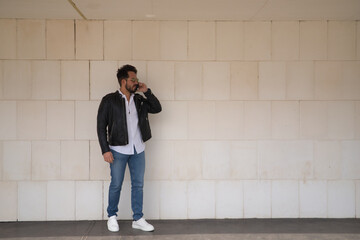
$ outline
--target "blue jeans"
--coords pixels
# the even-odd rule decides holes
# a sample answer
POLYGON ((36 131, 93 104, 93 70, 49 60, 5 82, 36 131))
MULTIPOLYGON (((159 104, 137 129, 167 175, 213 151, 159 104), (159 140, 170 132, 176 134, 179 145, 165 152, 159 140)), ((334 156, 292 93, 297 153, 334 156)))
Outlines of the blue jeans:
POLYGON ((131 180, 131 205, 133 213, 133 220, 138 221, 143 215, 143 187, 144 183, 145 163, 145 152, 137 154, 136 150, 133 155, 128 155, 119 153, 115 151, 111 150, 114 160, 110 165, 111 173, 111 182, 109 187, 108 208, 107 207, 108 217, 116 215, 117 216, 120 194, 125 173, 126 165, 128 164, 130 172, 131 180))

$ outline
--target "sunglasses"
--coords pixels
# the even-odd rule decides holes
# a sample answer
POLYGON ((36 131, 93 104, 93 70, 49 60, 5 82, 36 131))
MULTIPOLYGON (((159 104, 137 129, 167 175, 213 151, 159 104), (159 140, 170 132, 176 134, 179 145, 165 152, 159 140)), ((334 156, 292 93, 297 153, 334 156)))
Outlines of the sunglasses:
POLYGON ((130 79, 133 83, 134 82, 138 83, 139 81, 139 79, 137 78, 132 78, 130 79))

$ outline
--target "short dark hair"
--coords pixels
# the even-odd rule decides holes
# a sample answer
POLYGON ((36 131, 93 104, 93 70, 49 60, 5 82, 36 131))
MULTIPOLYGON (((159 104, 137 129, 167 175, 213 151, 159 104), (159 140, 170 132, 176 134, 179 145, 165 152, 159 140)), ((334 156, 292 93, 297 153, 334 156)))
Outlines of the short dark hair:
POLYGON ((122 67, 118 69, 117 73, 117 77, 120 87, 121 85, 121 80, 123 79, 127 79, 129 76, 128 72, 132 72, 137 73, 137 69, 133 66, 128 64, 127 65, 123 65, 122 67))

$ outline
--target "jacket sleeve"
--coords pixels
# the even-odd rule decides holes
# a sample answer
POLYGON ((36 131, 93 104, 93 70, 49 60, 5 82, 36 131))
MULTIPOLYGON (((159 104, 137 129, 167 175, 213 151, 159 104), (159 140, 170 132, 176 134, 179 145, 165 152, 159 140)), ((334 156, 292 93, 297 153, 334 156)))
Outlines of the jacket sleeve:
POLYGON ((153 94, 150 88, 148 88, 148 91, 143 94, 146 96, 146 101, 148 105, 148 112, 151 113, 158 113, 162 111, 162 108, 160 103, 156 96, 153 94))
POLYGON ((109 104, 108 100, 104 97, 101 102, 99 106, 97 117, 97 132, 98 138, 102 153, 103 154, 110 151, 109 145, 107 139, 107 128, 109 121, 109 104))

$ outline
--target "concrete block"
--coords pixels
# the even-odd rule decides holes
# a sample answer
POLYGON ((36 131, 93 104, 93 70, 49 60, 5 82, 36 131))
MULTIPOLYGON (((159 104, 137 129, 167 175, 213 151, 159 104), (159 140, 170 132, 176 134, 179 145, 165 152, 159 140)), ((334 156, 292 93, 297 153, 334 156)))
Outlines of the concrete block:
POLYGON ((150 164, 146 164, 145 179, 152 180, 167 180, 172 179, 174 152, 174 143, 171 141, 153 140, 148 142, 146 146, 146 161, 150 164))
POLYGON ((300 203, 300 218, 327 218, 327 181, 305 181, 307 182, 300 181, 299 185, 300 203))
POLYGON ((97 21, 75 20, 76 28, 76 37, 75 35, 76 43, 76 59, 103 59, 103 21, 97 21))
POLYGON ((295 60, 299 59, 299 21, 272 21, 272 60, 295 60))
POLYGON ((216 187, 215 182, 211 181, 189 181, 188 184, 188 218, 190 219, 213 218, 215 218, 216 210, 215 212, 216 204, 216 192, 215 194, 216 187))
POLYGON ((287 180, 306 179, 313 178, 313 145, 312 141, 262 141, 258 142, 259 175, 261 179, 283 179, 287 180))
POLYGON ((345 61, 343 62, 342 63, 342 73, 341 77, 342 87, 342 99, 351 100, 360 100, 360 80, 359 82, 360 76, 360 62, 358 61, 345 61))
POLYGON ((323 139, 327 137, 327 103, 323 101, 300 101, 300 137, 307 139, 323 139))
POLYGON ((3 180, 31 180, 31 143, 23 141, 4 141, 3 144, 3 180))
POLYGON ((202 175, 202 143, 199 141, 175 141, 174 144, 174 151, 173 174, 173 179, 184 180, 193 180, 200 179, 202 175), (183 150, 186 149, 186 151, 183 150))
POLYGON ((247 60, 270 60, 271 56, 271 22, 266 21, 262 22, 245 22, 245 37, 244 46, 245 44, 244 59, 247 60))
POLYGON ((332 101, 328 103, 328 112, 327 116, 328 122, 328 137, 331 139, 353 139, 355 135, 355 102, 351 101, 332 101))
POLYGON ((272 126, 272 137, 275 139, 298 139, 299 135, 299 124, 300 126, 299 113, 300 108, 299 106, 299 102, 295 101, 273 101, 271 110, 272 112, 271 116, 272 118, 271 122, 272 126))
POLYGON ((75 41, 74 24, 74 20, 46 20, 46 53, 47 59, 75 59, 75 41))
POLYGON ((290 181, 292 180, 282 181, 276 180, 272 181, 271 190, 272 218, 299 218, 299 185, 298 181, 290 181))
POLYGON ((3 89, 4 89, 3 84, 4 79, 3 74, 4 70, 3 72, 3 62, 5 62, 0 60, 0 99, 3 99, 3 94, 4 96, 3 89))
POLYGON ((254 62, 231 62, 231 70, 230 91, 232 100, 254 100, 258 99, 258 63, 254 62))
POLYGON ((342 144, 342 178, 345 179, 353 179, 355 180, 359 178, 360 174, 360 141, 356 140, 358 141, 343 141, 342 144))
POLYGON ((257 150, 257 145, 256 141, 231 141, 230 158, 230 177, 233 179, 257 179, 258 173, 257 150))
POLYGON ((356 218, 359 218, 360 214, 360 181, 356 181, 356 218))
POLYGON ((216 51, 215 40, 216 36, 215 35, 215 22, 190 21, 188 26, 188 30, 189 34, 188 39, 189 44, 188 49, 188 59, 193 60, 214 60, 216 51))
POLYGON ((97 117, 97 113, 99 105, 99 101, 76 101, 75 106, 75 138, 77 139, 90 140, 96 140, 97 138, 96 125, 97 117))
POLYGON ((46 54, 45 47, 46 43, 45 42, 45 20, 36 20, 29 19, 25 20, 17 20, 17 59, 45 59, 46 54))
POLYGON ((18 182, 18 221, 46 221, 46 194, 47 186, 46 182, 18 182))
POLYGON ((242 60, 244 57, 244 22, 216 22, 216 59, 221 60, 242 60))
POLYGON ((2 85, 3 97, 5 99, 14 99, 18 100, 23 99, 30 99, 32 91, 31 74, 31 62, 29 61, 6 60, 2 62, 3 68, 3 81, 2 85))
POLYGON ((16 139, 17 132, 16 125, 17 118, 16 117, 17 110, 16 109, 16 102, 14 101, 1 101, 0 104, 0 139, 3 140, 9 140, 16 139))
POLYGON ((60 168, 61 164, 60 155, 60 141, 33 141, 31 147, 31 154, 32 176, 32 180, 56 180, 60 179, 60 168))
POLYGON ((259 99, 264 100, 284 100, 286 93, 286 66, 285 62, 259 62, 259 99))
POLYGON ((78 220, 102 220, 102 202, 103 198, 102 193, 103 189, 103 185, 101 181, 79 181, 75 183, 76 198, 76 202, 75 206, 76 211, 76 215, 75 219, 78 220))
POLYGON ((328 59, 333 60, 354 60, 356 57, 356 21, 328 21, 328 59))
POLYGON ((355 181, 328 181, 328 188, 327 199, 328 203, 327 214, 328 212, 327 218, 354 218, 356 213, 355 204, 355 181))
POLYGON ((102 208, 103 214, 103 220, 107 220, 108 218, 107 208, 108 204, 108 193, 110 182, 111 181, 103 181, 103 204, 102 208))
POLYGON ((230 100, 230 64, 225 62, 207 62, 209 63, 204 63, 203 68, 203 100, 230 100))
MULTIPOLYGON (((108 218, 107 208, 108 206, 108 197, 110 181, 103 181, 103 220, 107 220, 108 218)), ((124 190, 124 188, 123 186, 121 192, 120 196, 120 200, 121 200, 121 196, 124 190)), ((118 216, 118 220, 120 217, 121 216, 118 216)), ((129 219, 132 219, 130 216, 129 219)), ((131 214, 128 215, 131 216, 131 214)), ((123 185, 124 187, 124 182, 123 185)))
POLYGON ((35 140, 40 140, 46 138, 46 102, 40 101, 22 101, 17 103, 17 135, 18 139, 35 140))
POLYGON ((60 100, 60 61, 32 61, 31 66, 32 75, 31 73, 32 85, 32 99, 43 100, 49 99, 50 100, 60 100))
POLYGON ((291 61, 292 62, 287 62, 286 67, 286 99, 293 100, 314 100, 314 62, 308 61, 297 62, 291 61))
POLYGON ((149 116, 151 125, 152 134, 154 139, 170 140, 179 139, 187 139, 188 131, 188 106, 187 102, 173 101, 161 101, 162 108, 162 112, 159 114, 152 114, 149 116))
POLYGON ((355 137, 356 139, 360 139, 360 101, 356 101, 358 102, 355 102, 355 109, 356 107, 355 112, 355 137))
POLYGON ((104 161, 98 141, 90 141, 90 179, 93 180, 110 180, 110 168, 109 163, 108 163, 104 161))
POLYGON ((89 141, 61 141, 61 178, 68 180, 89 180, 89 141), (76 161, 73 160, 76 159, 76 161))
POLYGON ((187 199, 188 199, 187 192, 187 181, 165 181, 160 183, 160 219, 187 219, 188 204, 187 199))
POLYGON ((343 99, 344 95, 343 94, 343 87, 344 83, 343 83, 341 78, 342 72, 342 66, 341 62, 330 61, 325 62, 315 62, 315 99, 324 100, 338 100, 343 99))
POLYGON ((360 21, 357 21, 357 30, 356 28, 357 35, 356 37, 357 41, 356 45, 357 53, 357 60, 360 60, 360 21))
MULTIPOLYGON (((108 218, 107 208, 108 204, 108 193, 110 182, 111 181, 103 181, 103 220, 107 220, 108 218)), ((130 217, 129 219, 131 219, 130 217)))
POLYGON ((160 219, 160 200, 161 202, 160 195, 160 182, 158 181, 147 181, 144 187, 144 206, 143 208, 144 212, 144 216, 145 216, 149 219, 160 219))
POLYGON ((132 46, 131 48, 132 40, 131 36, 132 32, 132 26, 131 21, 121 21, 106 20, 104 23, 104 60, 124 60, 132 58, 132 46))
POLYGON ((147 81, 147 86, 152 90, 159 100, 174 100, 174 91, 175 93, 174 87, 175 83, 174 78, 174 63, 170 62, 148 62, 147 81))
POLYGON ((271 181, 247 180, 243 182, 244 190, 244 218, 271 218, 271 181))
POLYGON ((89 61, 61 61, 61 100, 89 100, 89 61))
POLYGON ((219 101, 215 103, 215 117, 216 115, 215 124, 215 139, 240 139, 244 137, 244 103, 239 101, 219 101))
POLYGON ((47 139, 74 139, 74 134, 75 126, 74 128, 75 114, 75 109, 74 102, 70 101, 48 101, 47 104, 47 139))
POLYGON ((132 59, 139 60, 156 60, 160 59, 160 23, 157 21, 132 21, 132 59))
POLYGON ((0 179, 3 179, 3 142, 0 141, 0 179))
POLYGON ((202 64, 197 62, 179 62, 175 64, 175 100, 198 100, 202 99, 202 64))
POLYGON ((187 51, 188 27, 186 21, 160 21, 160 58, 163 60, 187 60, 187 51))
POLYGON ((16 57, 16 19, 1 19, 0 22, 0 43, 1 41, 0 50, 0 59, 15 59, 16 57))
POLYGON ((256 139, 271 138, 271 103, 267 101, 244 101, 244 128, 245 138, 250 139, 256 139))
POLYGON ((315 149, 314 150, 314 178, 319 179, 341 179, 342 169, 342 158, 341 154, 342 154, 341 142, 337 141, 316 141, 314 145, 315 149))
POLYGON ((109 93, 114 92, 120 88, 118 81, 117 76, 118 65, 116 61, 90 61, 90 100, 101 100, 105 95, 109 93))
POLYGON ((327 60, 327 21, 300 21, 300 59, 305 60, 327 60))
POLYGON ((244 212, 244 201, 243 186, 243 182, 239 181, 219 181, 216 185, 216 217, 221 219, 226 218, 243 218, 244 212))
POLYGON ((191 103, 193 104, 188 105, 189 113, 188 118, 188 139, 204 139, 209 140, 215 138, 215 103, 210 101, 205 102, 205 101, 199 102, 195 101, 191 103))
POLYGON ((0 210, 1 214, 0 217, 0 221, 17 221, 18 217, 18 208, 17 204, 18 198, 18 191, 17 182, 13 181, 1 181, 0 184, 0 210))
POLYGON ((76 195, 75 182, 73 181, 48 181, 47 184, 47 221, 58 221, 71 220, 75 220, 75 198, 76 200, 75 193, 76 195))
POLYGON ((230 151, 231 147, 229 142, 221 141, 204 141, 202 147, 202 165, 203 179, 215 180, 216 179, 228 179, 230 175, 231 168, 230 163, 230 151))

